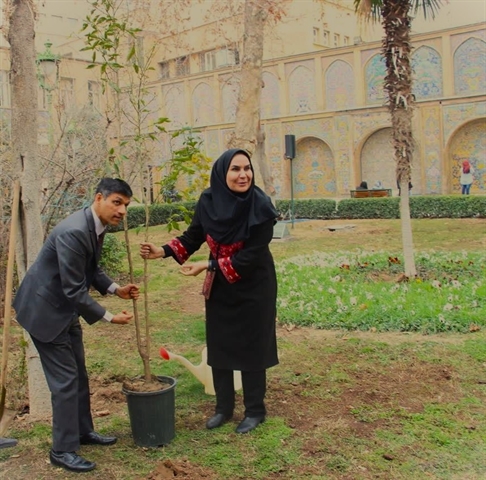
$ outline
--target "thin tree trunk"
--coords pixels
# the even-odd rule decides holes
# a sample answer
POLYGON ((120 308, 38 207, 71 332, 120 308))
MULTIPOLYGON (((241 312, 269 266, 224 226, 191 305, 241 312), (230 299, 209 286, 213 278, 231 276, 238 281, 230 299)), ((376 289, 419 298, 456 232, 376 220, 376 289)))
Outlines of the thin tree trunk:
POLYGON ((412 278, 416 276, 416 269, 414 259, 414 251, 411 220, 410 213, 409 194, 408 181, 405 181, 400 184, 401 195, 400 200, 400 212, 402 235, 402 244, 404 259, 405 274, 408 278, 412 278))
MULTIPOLYGON (((21 194, 19 236, 16 256, 19 279, 23 278, 26 271, 35 260, 42 246, 43 232, 40 214, 40 203, 39 180, 41 176, 37 156, 38 127, 36 60, 34 24, 34 14, 35 8, 32 0, 13 0, 9 24, 8 40, 10 44, 11 60, 12 114, 12 143, 15 178, 20 178, 21 194)), ((45 418, 51 414, 50 396, 37 352, 31 342, 30 337, 26 336, 28 342, 27 353, 30 410, 31 418, 45 418)))
POLYGON ((385 31, 385 36, 383 42, 383 53, 385 58, 387 70, 384 87, 388 94, 389 108, 391 115, 394 148, 396 163, 396 176, 401 188, 400 211, 406 276, 412 278, 416 276, 416 269, 414 259, 413 240, 410 215, 408 184, 411 178, 411 169, 414 143, 412 132, 413 99, 412 90, 411 44, 410 36, 411 28, 411 20, 409 16, 411 2, 400 0, 384 0, 382 10, 383 24, 385 31))

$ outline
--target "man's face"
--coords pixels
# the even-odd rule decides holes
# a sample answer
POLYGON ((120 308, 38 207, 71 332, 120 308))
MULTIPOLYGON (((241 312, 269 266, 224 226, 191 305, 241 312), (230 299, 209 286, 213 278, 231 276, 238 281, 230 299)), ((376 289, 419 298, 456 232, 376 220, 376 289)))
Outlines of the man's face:
POLYGON ((131 199, 122 194, 116 193, 111 194, 105 199, 101 193, 97 193, 94 200, 94 209, 98 217, 104 226, 108 225, 117 226, 126 214, 127 208, 131 199))

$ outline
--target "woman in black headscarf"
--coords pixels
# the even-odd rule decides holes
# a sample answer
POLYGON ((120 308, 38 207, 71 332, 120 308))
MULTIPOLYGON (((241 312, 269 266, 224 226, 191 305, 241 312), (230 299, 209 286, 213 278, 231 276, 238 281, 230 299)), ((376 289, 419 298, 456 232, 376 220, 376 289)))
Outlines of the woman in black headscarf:
POLYGON ((254 182, 254 173, 248 152, 238 149, 231 149, 222 154, 214 164, 211 172, 210 187, 201 194, 192 222, 187 231, 160 248, 150 243, 142 243, 140 253, 143 258, 153 259, 171 256, 182 265, 206 241, 210 249, 209 260, 187 264, 182 267, 182 274, 195 276, 206 270, 203 290, 206 300, 206 331, 208 354, 208 363, 212 368, 216 399, 215 414, 205 423, 208 429, 219 427, 232 417, 235 403, 233 370, 241 370, 245 411, 245 417, 235 430, 239 433, 248 433, 265 420, 266 369, 278 364, 276 337, 276 307, 277 285, 274 263, 269 248, 273 235, 273 228, 278 214, 267 195, 254 182))

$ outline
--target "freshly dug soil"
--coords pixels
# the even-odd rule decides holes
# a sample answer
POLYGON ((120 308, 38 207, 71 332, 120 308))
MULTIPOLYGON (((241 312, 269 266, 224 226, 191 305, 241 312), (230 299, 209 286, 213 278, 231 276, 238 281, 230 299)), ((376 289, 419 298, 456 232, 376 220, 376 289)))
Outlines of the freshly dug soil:
POLYGON ((162 380, 155 376, 152 376, 152 381, 148 382, 142 377, 136 377, 132 379, 128 379, 123 382, 123 388, 130 391, 137 392, 152 392, 165 390, 171 386, 169 383, 162 379, 162 380))

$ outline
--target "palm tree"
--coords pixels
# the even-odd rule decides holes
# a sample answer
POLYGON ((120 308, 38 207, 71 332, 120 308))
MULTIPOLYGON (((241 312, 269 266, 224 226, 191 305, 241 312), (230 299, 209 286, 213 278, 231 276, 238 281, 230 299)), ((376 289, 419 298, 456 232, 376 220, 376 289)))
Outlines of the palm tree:
POLYGON ((355 8, 358 13, 366 18, 376 21, 380 19, 385 31, 382 46, 382 54, 385 58, 386 68, 386 75, 384 81, 384 88, 388 96, 388 105, 391 116, 393 141, 396 164, 396 178, 401 190, 400 211, 402 226, 402 234, 405 274, 409 278, 416 277, 416 270, 413 252, 413 240, 410 216, 409 195, 409 186, 414 143, 412 132, 412 120, 414 101, 412 93, 411 40, 411 11, 417 12, 421 7, 425 18, 429 15, 433 17, 441 4, 441 0, 354 0, 355 8))

